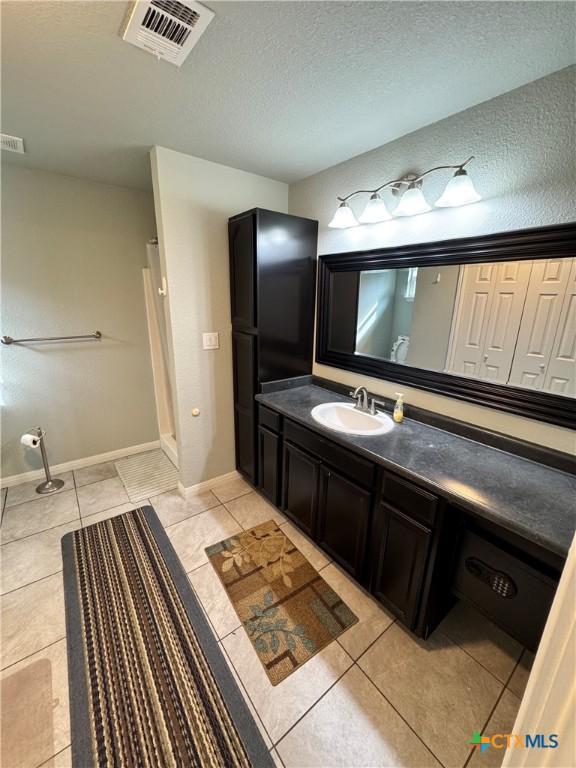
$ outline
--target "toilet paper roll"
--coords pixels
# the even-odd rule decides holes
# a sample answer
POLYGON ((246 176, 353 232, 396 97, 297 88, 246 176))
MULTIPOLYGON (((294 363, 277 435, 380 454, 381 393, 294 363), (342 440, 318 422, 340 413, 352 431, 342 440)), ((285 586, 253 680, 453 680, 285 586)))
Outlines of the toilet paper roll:
POLYGON ((34 448, 38 446, 40 442, 40 438, 38 436, 28 433, 24 433, 21 437, 20 441, 23 445, 34 448))

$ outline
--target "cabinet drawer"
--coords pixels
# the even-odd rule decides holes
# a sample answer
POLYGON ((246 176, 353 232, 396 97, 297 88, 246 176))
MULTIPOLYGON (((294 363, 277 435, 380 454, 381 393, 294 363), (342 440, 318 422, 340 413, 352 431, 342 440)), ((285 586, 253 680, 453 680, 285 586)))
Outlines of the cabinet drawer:
POLYGON ((435 522, 438 503, 437 497, 413 484, 396 476, 386 473, 384 481, 383 500, 408 516, 428 526, 432 526, 435 522))
POLYGON ((311 452, 316 457, 338 469, 358 483, 366 487, 371 487, 374 481, 375 467, 372 463, 359 457, 352 452, 345 449, 307 429, 289 420, 285 420, 284 434, 287 439, 311 452))
POLYGON ((455 594, 472 603, 480 610, 499 624, 520 642, 531 650, 536 649, 547 618, 557 585, 554 581, 504 549, 474 533, 465 530, 461 539, 452 587, 455 594))
POLYGON ((281 432, 281 416, 276 412, 264 406, 260 405, 259 408, 259 424, 277 432, 281 432))

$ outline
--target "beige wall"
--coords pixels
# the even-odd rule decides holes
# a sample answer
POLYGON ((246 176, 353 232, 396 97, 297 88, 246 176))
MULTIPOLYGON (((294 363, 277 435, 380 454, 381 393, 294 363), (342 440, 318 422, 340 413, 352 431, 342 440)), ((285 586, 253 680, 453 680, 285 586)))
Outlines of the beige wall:
MULTIPOLYGON (((576 67, 571 67, 465 111, 290 186, 290 213, 319 219, 319 253, 343 252, 527 228, 576 220, 576 136, 574 130, 576 67), (422 170, 436 165, 463 161, 473 153, 477 159, 469 168, 483 200, 479 203, 458 209, 435 210, 425 215, 345 230, 330 230, 327 226, 336 206, 336 197, 359 188, 370 188, 409 171, 422 170)), ((566 451, 574 451, 574 433, 568 430, 457 400, 403 387, 407 402, 531 441, 566 451)), ((374 379, 370 380, 329 367, 315 364, 313 373, 354 385, 365 382, 376 393, 391 395, 399 388, 397 384, 374 379)), ((440 188, 432 184, 428 189, 432 202, 440 193, 440 188)))
POLYGON ((174 392, 176 427, 181 482, 186 488, 235 469, 232 362, 227 221, 230 216, 255 207, 287 212, 288 188, 286 184, 155 146, 151 154, 154 195, 161 258, 168 285, 168 325, 174 392), (220 349, 207 351, 202 349, 202 332, 218 331, 220 335, 220 349), (201 411, 198 417, 191 416, 194 407, 201 411))
POLYGON ((409 365, 434 371, 445 371, 454 312, 460 266, 454 265, 434 268, 419 268, 414 301, 410 334, 411 338, 407 359, 409 365))
POLYGON ((17 337, 78 334, 98 329, 105 335, 101 342, 2 347, 2 472, 5 477, 41 467, 38 451, 24 450, 18 437, 31 426, 42 425, 48 432, 47 441, 51 463, 58 464, 158 439, 141 271, 146 259, 145 242, 156 233, 151 194, 77 179, 52 173, 5 166, 2 177, 2 334, 17 337))

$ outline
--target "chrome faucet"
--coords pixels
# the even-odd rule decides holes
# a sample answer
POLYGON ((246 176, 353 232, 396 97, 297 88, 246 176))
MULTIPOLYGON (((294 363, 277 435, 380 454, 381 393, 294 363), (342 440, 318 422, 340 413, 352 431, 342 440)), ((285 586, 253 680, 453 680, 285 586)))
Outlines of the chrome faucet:
POLYGON ((386 405, 386 403, 382 401, 377 400, 376 398, 372 398, 371 400, 370 407, 370 411, 371 415, 376 415, 378 412, 376 406, 381 406, 383 411, 385 409, 386 405))
POLYGON ((369 411, 368 402, 368 393, 366 388, 362 386, 358 386, 354 391, 349 393, 352 398, 356 399, 356 404, 355 408, 362 411, 369 411))

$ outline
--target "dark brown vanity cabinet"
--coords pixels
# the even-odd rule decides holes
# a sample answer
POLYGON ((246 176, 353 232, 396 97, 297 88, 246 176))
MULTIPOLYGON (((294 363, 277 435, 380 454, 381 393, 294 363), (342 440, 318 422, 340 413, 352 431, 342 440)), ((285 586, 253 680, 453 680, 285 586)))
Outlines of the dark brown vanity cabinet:
POLYGON ((276 506, 279 506, 280 500, 279 493, 280 489, 279 484, 280 478, 279 467, 281 456, 281 439, 279 435, 265 426, 260 425, 258 429, 259 479, 259 488, 263 495, 272 503, 276 506))
POLYGON ((282 508, 286 515, 312 538, 340 565, 347 570, 359 581, 366 582, 366 550, 373 495, 372 488, 375 475, 374 465, 319 435, 291 421, 286 421, 284 427, 282 508))
POLYGON ((468 602, 531 650, 536 648, 548 614, 562 566, 557 556, 546 555, 534 544, 524 553, 526 543, 500 526, 454 506, 450 500, 378 464, 312 428, 258 404, 259 486, 263 494, 333 559, 418 637, 427 638, 454 604, 455 597, 468 602))
POLYGON ((258 476, 258 486, 262 494, 276 506, 280 506, 281 499, 280 495, 281 489, 281 456, 282 450, 281 417, 275 412, 260 405, 258 412, 259 425, 258 430, 258 459, 259 463, 258 476))
POLYGON ((255 479, 257 466, 256 443, 256 437, 254 427, 256 404, 254 398, 256 391, 255 349, 255 336, 234 332, 232 336, 234 383, 235 441, 237 469, 250 479, 255 479))
POLYGON ((363 581, 366 545, 373 493, 364 489, 329 467, 322 466, 321 470, 317 528, 316 539, 320 546, 328 552, 336 562, 347 570, 359 581, 363 581))
POLYGON ((424 577, 431 536, 431 531, 387 504, 380 503, 374 515, 377 519, 375 527, 380 528, 376 534, 376 548, 371 590, 375 596, 388 608, 410 629, 414 628, 424 577))
POLYGON ((372 529, 372 567, 371 592, 410 629, 415 629, 433 540, 433 530, 438 514, 439 501, 436 496, 401 478, 386 472, 384 475, 382 497, 375 511, 372 529))
POLYGON ((283 501, 282 508, 288 517, 311 537, 315 539, 318 504, 320 461, 289 442, 285 442, 283 456, 283 501))
POLYGON ((253 209, 229 219, 230 288, 233 341, 235 432, 237 468, 252 484, 258 485, 259 452, 264 438, 259 437, 255 395, 260 391, 262 383, 311 373, 312 364, 316 257, 318 222, 308 219, 260 209, 253 209))

